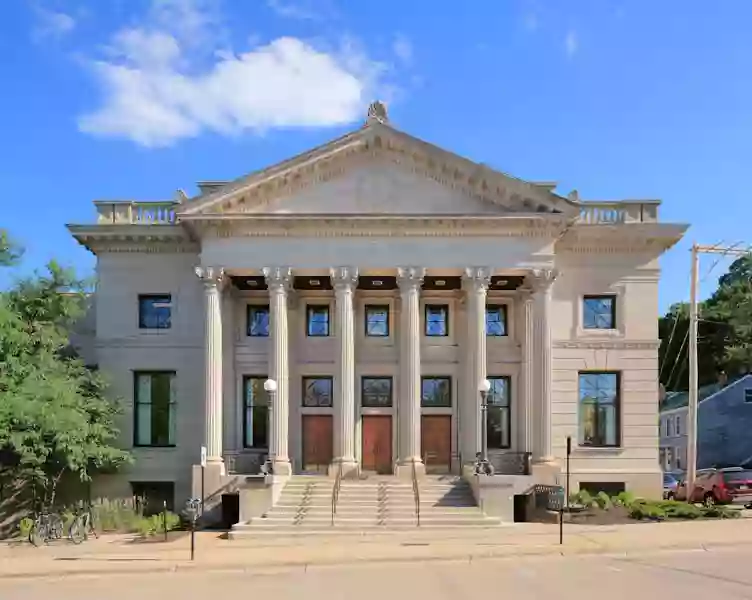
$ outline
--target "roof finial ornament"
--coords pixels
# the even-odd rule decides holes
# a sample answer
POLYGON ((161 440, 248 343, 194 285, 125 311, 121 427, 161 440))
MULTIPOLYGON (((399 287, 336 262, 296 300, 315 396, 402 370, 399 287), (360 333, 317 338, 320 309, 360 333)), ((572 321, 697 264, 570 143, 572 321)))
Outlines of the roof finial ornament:
POLYGON ((377 100, 370 103, 367 114, 367 123, 377 122, 382 123, 388 123, 388 118, 386 105, 382 102, 377 100))

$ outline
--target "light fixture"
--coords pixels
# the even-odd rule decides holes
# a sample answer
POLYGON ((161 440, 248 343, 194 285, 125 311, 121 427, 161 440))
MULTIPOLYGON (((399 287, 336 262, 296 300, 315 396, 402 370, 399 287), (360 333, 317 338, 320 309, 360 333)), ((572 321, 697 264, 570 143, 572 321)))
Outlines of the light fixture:
POLYGON ((446 281, 444 280, 438 280, 434 283, 438 286, 444 286, 446 285, 446 281))
POLYGON ((372 282, 374 286, 381 286, 383 285, 383 281, 381 280, 373 280, 373 282, 372 282))
POLYGON ((484 379, 480 384, 479 389, 479 391, 483 393, 487 393, 489 392, 491 388, 491 384, 489 380, 488 379, 484 379))
POLYGON ((273 379, 270 378, 265 381, 263 385, 264 389, 267 393, 272 393, 277 391, 277 382, 273 379))

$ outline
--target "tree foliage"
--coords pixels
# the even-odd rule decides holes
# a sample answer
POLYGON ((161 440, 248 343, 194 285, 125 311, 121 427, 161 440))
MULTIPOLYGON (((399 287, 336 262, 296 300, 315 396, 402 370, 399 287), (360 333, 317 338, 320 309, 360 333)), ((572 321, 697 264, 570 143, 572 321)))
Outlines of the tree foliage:
MULTIPOLYGON (((752 372, 752 256, 746 255, 734 261, 727 272, 720 277, 716 291, 698 306, 698 378, 700 386, 715 382, 720 372, 730 375, 752 372)), ((666 315, 659 320, 659 335, 662 341, 659 357, 661 366, 661 383, 669 390, 686 390, 688 386, 688 349, 689 307, 686 302, 671 307, 666 315)))
MULTIPOLYGON (((70 338, 74 327, 86 310, 87 302, 84 283, 76 278, 74 273, 52 262, 45 273, 20 280, 9 290, 0 293, 0 443, 2 466, 31 481, 42 484, 47 492, 53 494, 58 481, 67 473, 74 473, 83 481, 88 480, 93 470, 116 467, 129 459, 128 454, 115 446, 118 432, 115 426, 118 404, 107 395, 105 382, 96 370, 88 368, 70 347, 70 338)), ((19 252, 9 245, 5 252, 0 252, 0 261, 19 256, 19 252)))

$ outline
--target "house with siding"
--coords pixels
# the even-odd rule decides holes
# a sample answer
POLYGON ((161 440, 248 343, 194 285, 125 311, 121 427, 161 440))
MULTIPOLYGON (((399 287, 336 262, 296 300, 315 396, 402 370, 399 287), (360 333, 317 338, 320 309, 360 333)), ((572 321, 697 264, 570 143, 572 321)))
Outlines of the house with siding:
MULTIPOLYGON (((697 468, 704 468, 742 465, 752 461, 752 436, 748 433, 752 427, 752 375, 748 374, 730 380, 722 379, 716 383, 699 388, 697 468)), ((682 471, 686 469, 687 453, 688 392, 668 393, 661 404, 659 424, 659 460, 664 471, 682 471)))

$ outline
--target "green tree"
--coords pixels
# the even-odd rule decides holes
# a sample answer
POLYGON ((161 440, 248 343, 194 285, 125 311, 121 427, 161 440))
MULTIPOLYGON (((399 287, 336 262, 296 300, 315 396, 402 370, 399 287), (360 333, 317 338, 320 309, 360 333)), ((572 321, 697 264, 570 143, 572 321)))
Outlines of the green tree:
MULTIPOLYGON (((47 272, 20 280, 10 290, 0 293, 0 443, 2 466, 30 483, 41 485, 49 502, 53 501, 57 484, 66 473, 76 474, 82 481, 89 480, 93 471, 117 467, 130 459, 128 453, 116 447, 117 431, 114 420, 119 411, 118 403, 108 396, 105 382, 96 370, 88 368, 72 349, 69 342, 73 328, 86 311, 87 299, 84 282, 78 280, 73 273, 52 262, 47 266, 47 272)), ((19 252, 9 245, 2 257, 19 257, 19 252)))

